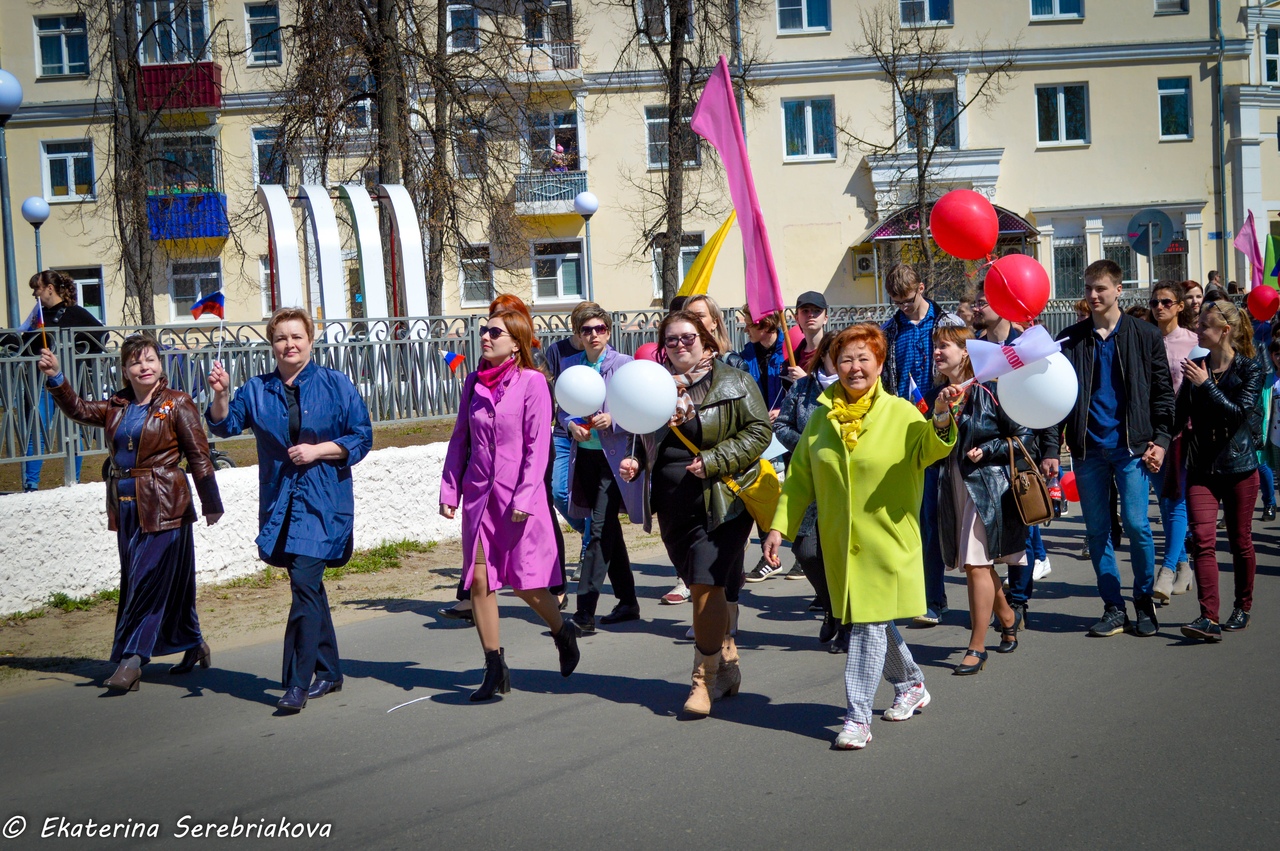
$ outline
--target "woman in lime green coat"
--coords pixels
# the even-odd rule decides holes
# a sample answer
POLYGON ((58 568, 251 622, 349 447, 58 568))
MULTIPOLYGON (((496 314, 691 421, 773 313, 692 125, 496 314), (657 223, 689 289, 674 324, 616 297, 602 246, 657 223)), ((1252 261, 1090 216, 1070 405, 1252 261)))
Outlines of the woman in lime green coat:
POLYGON ((926 609, 919 516, 925 468, 950 454, 957 433, 949 406, 960 393, 949 386, 938 396, 931 424, 912 403, 892 395, 879 383, 887 349, 883 333, 876 325, 858 324, 842 331, 832 345, 839 380, 818 397, 827 414, 812 416, 793 454, 772 530, 765 540, 765 556, 775 565, 781 539, 795 536, 808 505, 815 500, 834 615, 852 627, 845 678, 848 706, 844 728, 834 743, 839 749, 859 749, 870 741, 871 704, 881 673, 895 686, 896 698, 885 720, 906 720, 930 701, 921 673, 893 621, 922 614, 926 609))

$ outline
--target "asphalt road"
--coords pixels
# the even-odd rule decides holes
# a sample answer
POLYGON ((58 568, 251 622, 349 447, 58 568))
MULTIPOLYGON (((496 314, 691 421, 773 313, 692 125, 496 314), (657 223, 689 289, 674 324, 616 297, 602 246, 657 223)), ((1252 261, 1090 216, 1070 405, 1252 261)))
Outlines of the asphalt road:
MULTIPOLYGON (((905 632, 934 701, 909 723, 873 722, 874 741, 860 753, 830 750, 843 713, 842 657, 819 648, 804 582, 777 580, 747 586, 741 624, 743 691, 700 721, 679 718, 694 653, 683 637, 690 607, 658 605, 672 577, 667 563, 638 564, 644 619, 585 639, 579 672, 562 680, 546 629, 513 596, 502 597, 503 633, 514 691, 500 702, 472 706, 466 697, 479 681, 482 658, 473 630, 434 617, 438 604, 370 600, 388 613, 338 630, 348 687, 293 716, 276 716, 280 649, 277 643, 214 651, 216 668, 180 679, 166 676, 167 664, 148 667, 140 693, 108 697, 96 683, 58 675, 42 686, 0 696, 0 847, 181 847, 183 843, 259 848, 282 840, 196 837, 202 825, 304 831, 289 847, 384 848, 1088 848, 1276 848, 1280 782, 1276 673, 1280 538, 1259 526, 1255 619, 1249 630, 1212 647, 1184 642, 1176 627, 1198 615, 1194 594, 1177 597, 1162 613, 1159 637, 1088 639, 1083 632, 1101 613, 1090 566, 1076 557, 1082 530, 1077 517, 1046 530, 1054 572, 1036 588, 1030 625, 1016 654, 997 656, 974 678, 949 675, 967 641, 964 586, 954 574, 947 580, 954 611, 942 627, 905 632), (154 839, 62 838, 91 821, 157 831, 154 839), (304 835, 308 824, 329 837, 304 835)), ((877 717, 893 696, 883 683, 876 701, 877 717)), ((1229 614, 1232 578, 1223 573, 1223 589, 1229 614)))

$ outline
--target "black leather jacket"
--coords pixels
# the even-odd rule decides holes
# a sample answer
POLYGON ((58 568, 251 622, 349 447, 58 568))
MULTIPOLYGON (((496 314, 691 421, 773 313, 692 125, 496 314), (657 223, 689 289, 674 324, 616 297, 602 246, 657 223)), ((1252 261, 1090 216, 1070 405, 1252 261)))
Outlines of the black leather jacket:
POLYGON ((1177 400, 1175 415, 1175 434, 1182 433, 1188 472, 1204 474, 1232 474, 1247 473, 1257 468, 1256 452, 1262 439, 1257 404, 1265 373, 1256 360, 1237 354, 1223 375, 1215 381, 1212 375, 1198 387, 1184 377, 1177 400))
MULTIPOLYGON (((996 381, 971 388, 959 419, 957 441, 954 450, 961 478, 973 501, 986 533, 988 555, 993 559, 1014 554, 1025 549, 1027 532, 1010 491, 1008 437, 1020 438, 1036 462, 1036 442, 1031 430, 1012 421, 995 401, 996 381), (967 453, 975 447, 983 450, 982 459, 976 463, 968 459, 967 453)), ((941 548, 945 564, 958 568, 957 516, 954 495, 953 466, 948 462, 942 468, 938 495, 941 548)))

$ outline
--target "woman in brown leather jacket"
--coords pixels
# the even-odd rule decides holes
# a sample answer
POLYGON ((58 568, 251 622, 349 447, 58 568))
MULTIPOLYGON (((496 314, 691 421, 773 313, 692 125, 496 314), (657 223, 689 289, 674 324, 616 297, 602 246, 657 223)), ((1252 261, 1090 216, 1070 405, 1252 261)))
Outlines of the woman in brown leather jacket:
POLYGON ((104 685, 116 691, 137 691, 143 666, 153 657, 183 652, 182 661, 170 669, 171 674, 189 673, 197 663, 207 668, 212 660, 208 644, 202 639, 197 616, 192 524, 197 519, 186 474, 178 465, 184 456, 193 475, 208 525, 214 525, 224 513, 199 412, 189 395, 166 387, 156 339, 134 334, 121 347, 121 366, 129 384, 104 402, 82 400, 61 373, 57 357, 46 348, 38 361, 53 399, 65 415, 82 424, 104 428, 111 452, 106 492, 109 529, 117 533, 121 570, 120 596, 111 661, 119 665, 104 685))

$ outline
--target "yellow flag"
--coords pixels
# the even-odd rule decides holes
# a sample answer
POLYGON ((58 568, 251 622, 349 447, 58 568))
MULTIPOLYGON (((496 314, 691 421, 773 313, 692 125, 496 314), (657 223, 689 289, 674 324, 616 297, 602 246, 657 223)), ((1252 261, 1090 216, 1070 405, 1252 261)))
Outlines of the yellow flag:
POLYGON ((706 294, 718 253, 731 227, 736 219, 736 212, 732 211, 729 216, 700 251, 691 266, 677 295, 681 297, 689 297, 695 295, 706 294))

